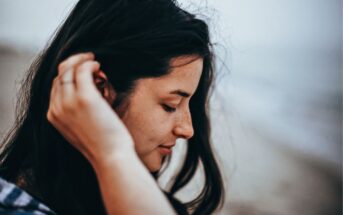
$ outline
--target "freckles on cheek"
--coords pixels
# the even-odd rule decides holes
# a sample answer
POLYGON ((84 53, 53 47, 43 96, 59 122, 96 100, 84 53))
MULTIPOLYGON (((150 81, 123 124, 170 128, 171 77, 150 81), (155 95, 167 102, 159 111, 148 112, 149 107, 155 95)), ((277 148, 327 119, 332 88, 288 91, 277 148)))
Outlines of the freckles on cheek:
POLYGON ((145 148, 154 142, 156 137, 156 131, 154 130, 154 126, 153 119, 147 115, 147 113, 140 111, 142 112, 137 112, 129 114, 127 120, 126 118, 127 123, 127 127, 134 139, 135 140, 136 148, 139 149, 145 148))
POLYGON ((147 141, 143 144, 147 147, 148 145, 151 150, 155 149, 160 145, 166 143, 170 137, 171 135, 171 129, 169 129, 168 121, 161 121, 160 118, 155 118, 151 117, 150 119, 149 117, 149 122, 142 124, 141 131, 142 133, 141 140, 147 141))
POLYGON ((170 139, 171 129, 171 115, 165 112, 162 106, 160 101, 156 101, 153 96, 144 99, 136 99, 132 102, 127 115, 127 120, 129 123, 128 128, 132 135, 136 143, 136 149, 141 152, 143 151, 146 152, 153 150, 159 145, 164 143, 170 139))

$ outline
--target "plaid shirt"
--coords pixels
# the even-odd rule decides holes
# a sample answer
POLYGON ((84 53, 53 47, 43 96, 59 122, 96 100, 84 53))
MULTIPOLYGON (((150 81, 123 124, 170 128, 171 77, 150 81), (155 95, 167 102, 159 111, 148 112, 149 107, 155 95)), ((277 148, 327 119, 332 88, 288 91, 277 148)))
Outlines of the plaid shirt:
POLYGON ((42 203, 35 199, 30 195, 15 185, 0 178, 0 214, 7 215, 56 215, 56 213, 51 210, 46 206, 42 203))

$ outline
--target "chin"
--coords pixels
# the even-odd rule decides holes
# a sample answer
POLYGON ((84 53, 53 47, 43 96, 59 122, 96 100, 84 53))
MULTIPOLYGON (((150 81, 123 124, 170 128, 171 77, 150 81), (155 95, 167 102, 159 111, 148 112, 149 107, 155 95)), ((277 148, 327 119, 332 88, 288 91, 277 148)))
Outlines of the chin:
POLYGON ((161 167, 161 163, 157 163, 153 164, 147 165, 146 166, 150 173, 151 171, 151 173, 158 172, 159 171, 161 167))
POLYGON ((151 153, 147 156, 140 156, 138 155, 146 168, 147 168, 149 172, 154 173, 152 172, 157 172, 161 169, 162 165, 164 159, 158 151, 153 151, 155 152, 151 153))

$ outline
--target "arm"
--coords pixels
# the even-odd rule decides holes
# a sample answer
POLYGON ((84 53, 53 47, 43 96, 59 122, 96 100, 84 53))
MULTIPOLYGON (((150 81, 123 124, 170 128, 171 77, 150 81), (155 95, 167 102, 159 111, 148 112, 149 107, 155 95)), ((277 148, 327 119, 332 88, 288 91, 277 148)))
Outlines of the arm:
POLYGON ((80 54, 70 57, 59 65, 59 74, 54 80, 50 98, 49 109, 47 115, 48 119, 67 140, 89 160, 97 176, 105 207, 109 214, 175 214, 169 203, 148 171, 139 159, 134 149, 134 144, 130 134, 117 115, 95 87, 93 79, 93 75, 99 71, 100 67, 99 63, 94 60, 94 55, 89 53, 87 54, 80 54))
POLYGON ((108 214, 140 214, 144 215, 149 214, 174 214, 172 209, 166 198, 156 184, 156 182, 141 162, 134 151, 129 149, 123 149, 122 151, 118 151, 113 155, 105 159, 95 160, 91 162, 94 168, 99 181, 101 191, 108 214))

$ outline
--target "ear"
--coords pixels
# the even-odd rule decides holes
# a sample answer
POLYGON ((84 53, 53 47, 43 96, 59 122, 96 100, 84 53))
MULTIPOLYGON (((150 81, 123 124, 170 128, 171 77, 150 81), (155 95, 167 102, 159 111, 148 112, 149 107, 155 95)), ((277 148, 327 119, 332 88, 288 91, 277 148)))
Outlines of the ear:
POLYGON ((113 87, 110 82, 109 82, 107 77, 104 72, 100 70, 99 72, 95 73, 94 77, 94 81, 99 91, 105 99, 111 106, 115 100, 116 96, 116 93, 113 87))

